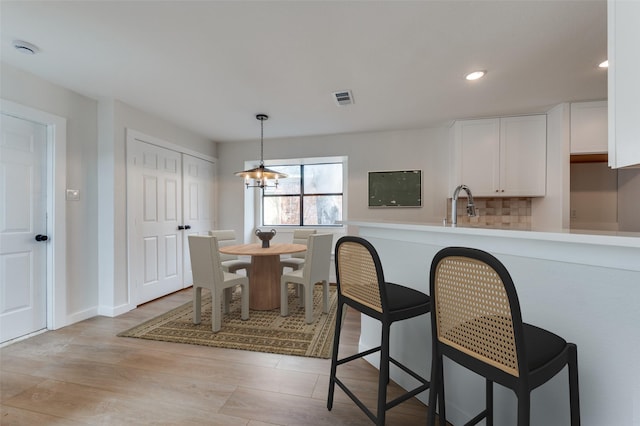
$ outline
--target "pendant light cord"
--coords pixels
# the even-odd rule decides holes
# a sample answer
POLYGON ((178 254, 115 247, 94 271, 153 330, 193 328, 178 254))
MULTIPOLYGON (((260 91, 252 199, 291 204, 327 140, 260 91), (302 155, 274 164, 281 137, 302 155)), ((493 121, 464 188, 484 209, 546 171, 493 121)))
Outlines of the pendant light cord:
POLYGON ((263 152, 263 128, 264 120, 261 119, 260 121, 261 127, 261 154, 260 165, 262 165, 264 164, 263 157, 264 157, 263 152))

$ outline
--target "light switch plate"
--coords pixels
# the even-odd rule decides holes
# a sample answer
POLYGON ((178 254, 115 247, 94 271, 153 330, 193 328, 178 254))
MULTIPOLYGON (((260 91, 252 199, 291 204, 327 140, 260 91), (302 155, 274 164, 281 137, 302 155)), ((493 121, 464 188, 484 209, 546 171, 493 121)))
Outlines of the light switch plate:
POLYGON ((75 189, 67 189, 66 192, 66 200, 69 201, 78 201, 80 198, 80 194, 79 190, 75 189))

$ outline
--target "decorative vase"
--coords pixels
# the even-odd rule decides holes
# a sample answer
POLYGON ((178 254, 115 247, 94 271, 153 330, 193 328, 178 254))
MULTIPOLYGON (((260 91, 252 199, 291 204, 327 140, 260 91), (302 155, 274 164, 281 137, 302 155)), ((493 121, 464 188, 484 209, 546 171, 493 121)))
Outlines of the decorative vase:
POLYGON ((269 248, 270 246, 270 240, 276 235, 276 231, 275 229, 271 229, 271 231, 261 231, 260 229, 256 229, 255 233, 262 242, 262 248, 269 248))

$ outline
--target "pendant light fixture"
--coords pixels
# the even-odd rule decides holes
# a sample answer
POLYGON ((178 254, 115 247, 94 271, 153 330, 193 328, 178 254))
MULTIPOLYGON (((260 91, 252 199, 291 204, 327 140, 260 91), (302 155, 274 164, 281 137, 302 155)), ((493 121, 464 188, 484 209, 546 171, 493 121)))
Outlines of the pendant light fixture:
POLYGON ((246 188, 250 188, 254 187, 263 189, 267 187, 278 187, 278 178, 285 178, 289 175, 269 169, 264 166, 263 153, 263 124, 269 117, 265 114, 257 114, 256 119, 260 121, 261 128, 260 147, 261 145, 260 162, 258 167, 235 173, 236 176, 244 177, 246 188), (275 180, 274 185, 268 185, 268 180, 275 180))

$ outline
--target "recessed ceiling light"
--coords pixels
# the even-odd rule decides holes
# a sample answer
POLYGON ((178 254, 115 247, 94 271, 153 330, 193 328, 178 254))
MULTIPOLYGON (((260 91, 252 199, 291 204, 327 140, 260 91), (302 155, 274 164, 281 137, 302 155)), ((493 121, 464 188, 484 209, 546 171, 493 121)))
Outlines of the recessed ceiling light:
POLYGON ((600 69, 601 68, 608 68, 608 60, 606 60, 599 64, 600 69))
POLYGON ((39 48, 36 46, 32 44, 25 41, 19 40, 14 40, 13 43, 13 47, 20 52, 26 54, 33 55, 39 52, 39 48))
POLYGON ((476 80, 482 78, 486 73, 486 71, 475 71, 466 75, 466 80, 476 80))

